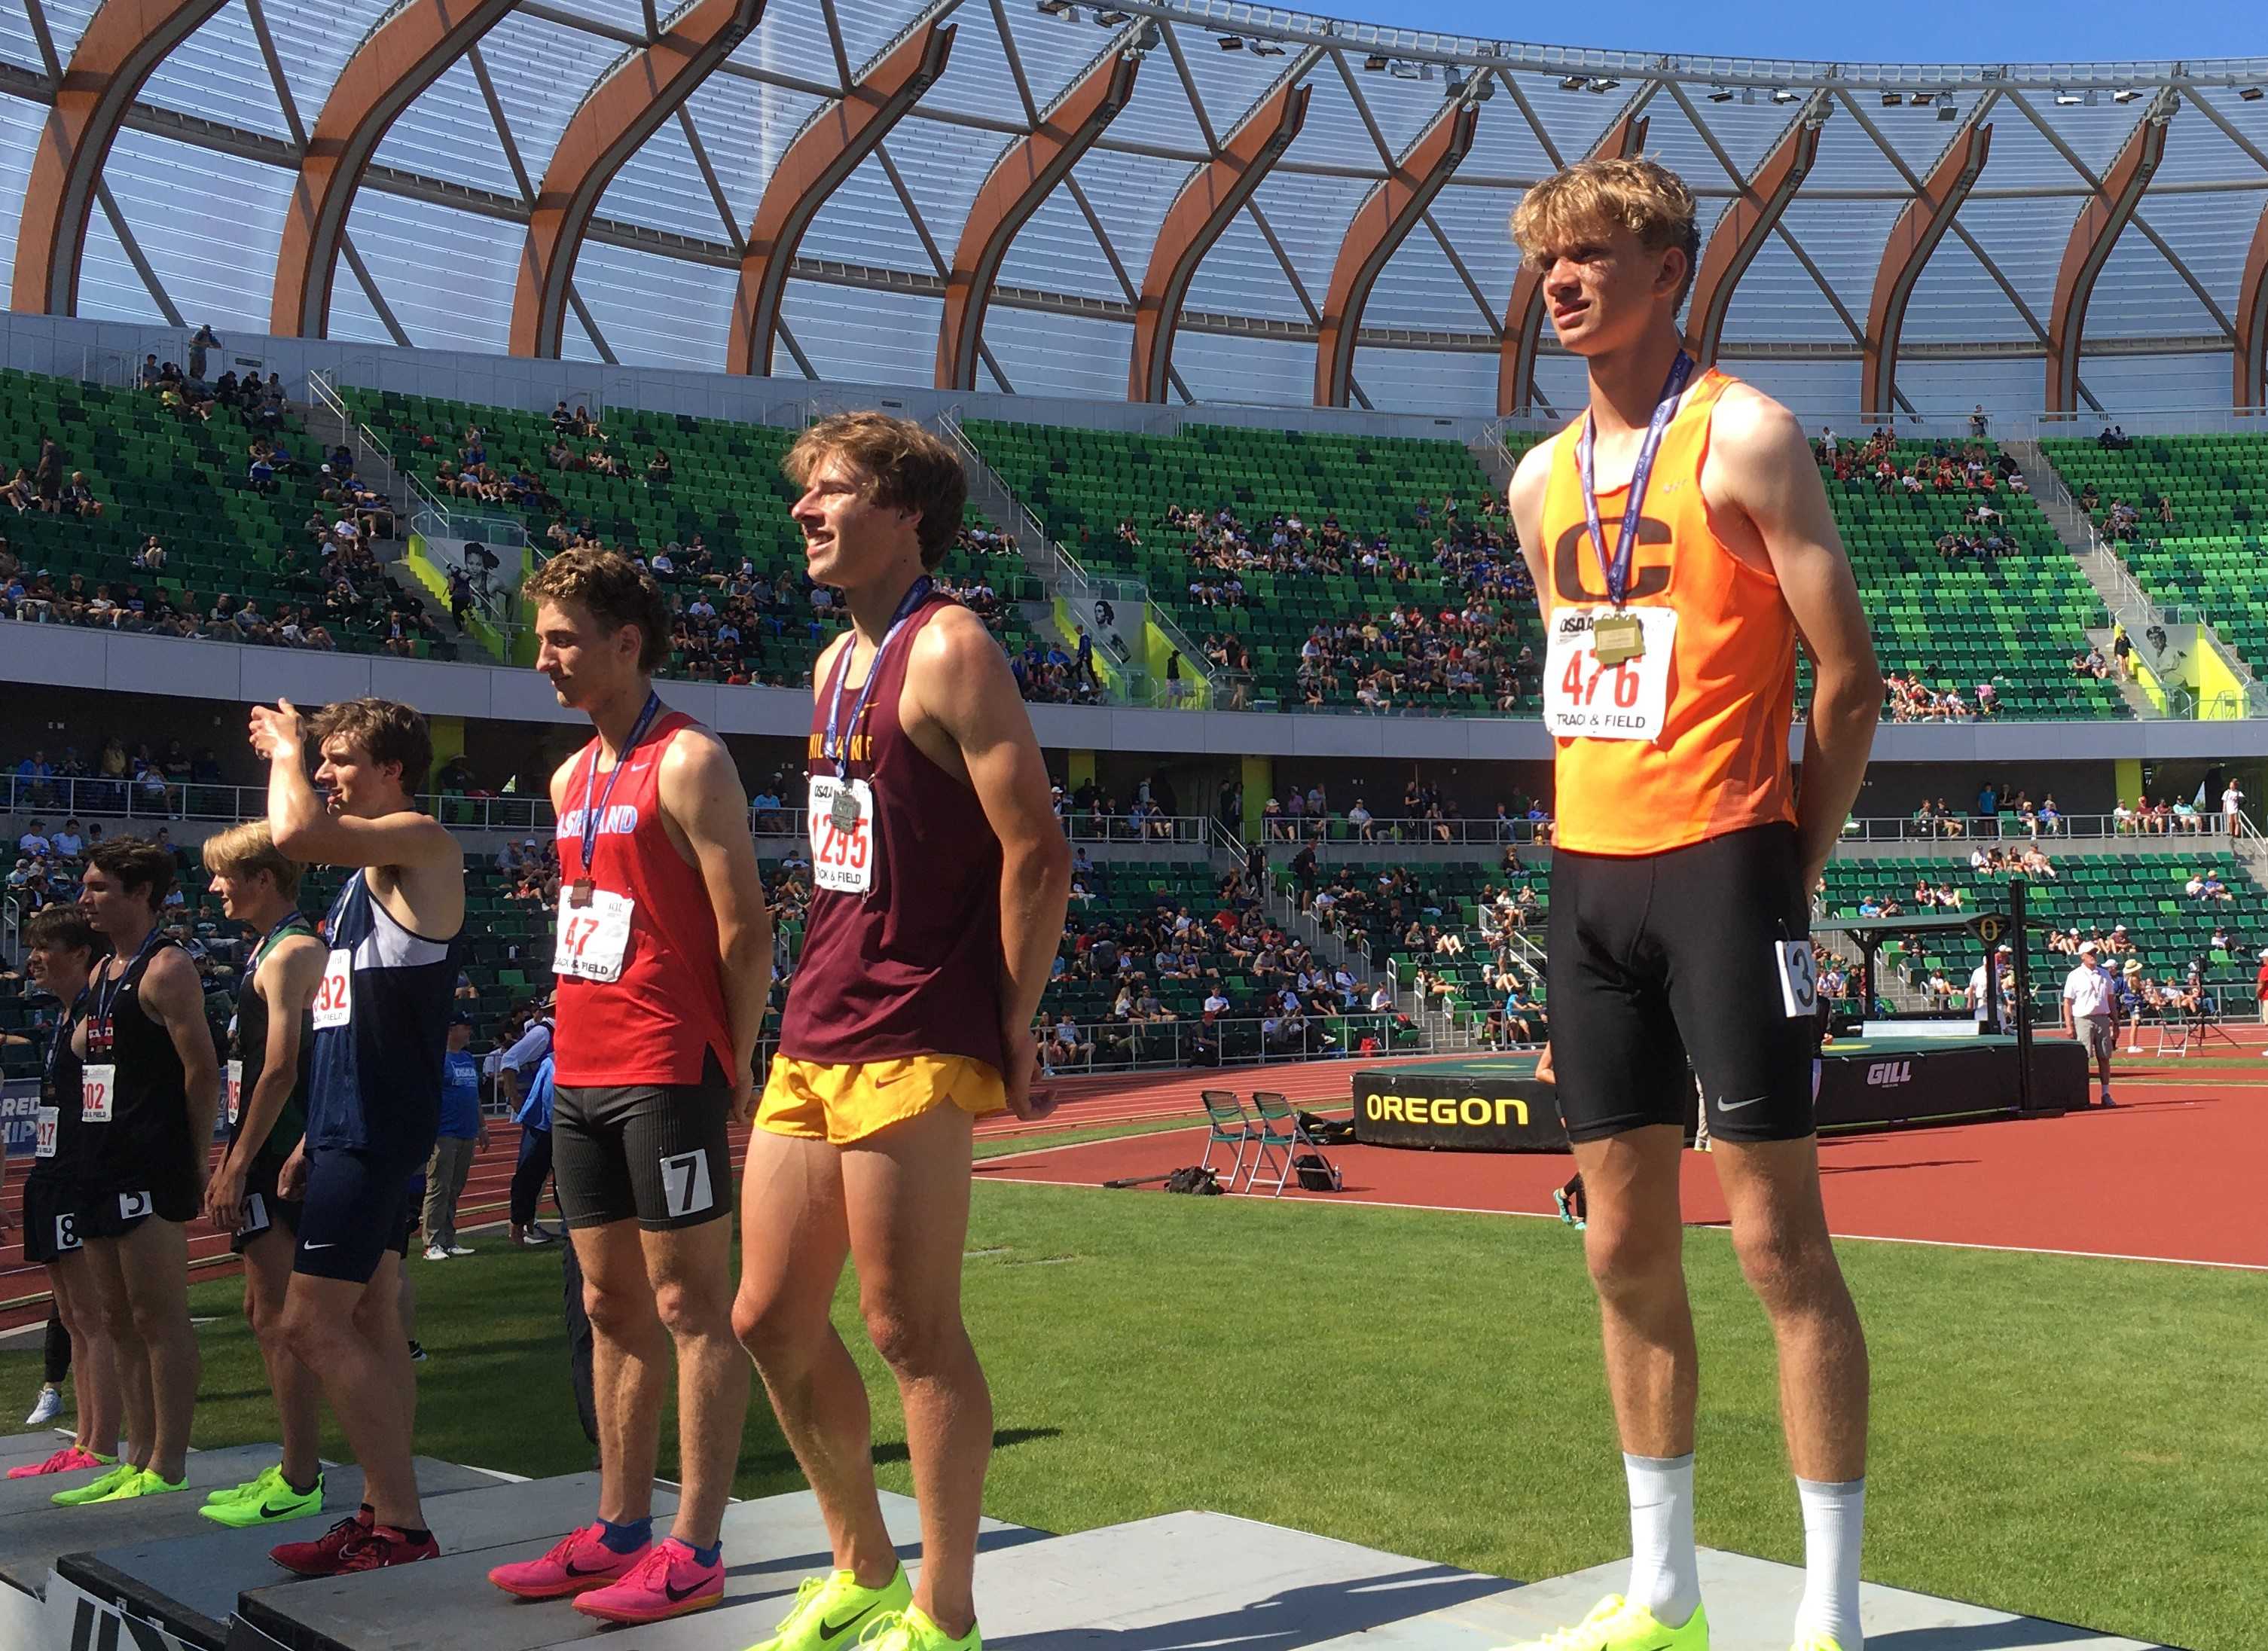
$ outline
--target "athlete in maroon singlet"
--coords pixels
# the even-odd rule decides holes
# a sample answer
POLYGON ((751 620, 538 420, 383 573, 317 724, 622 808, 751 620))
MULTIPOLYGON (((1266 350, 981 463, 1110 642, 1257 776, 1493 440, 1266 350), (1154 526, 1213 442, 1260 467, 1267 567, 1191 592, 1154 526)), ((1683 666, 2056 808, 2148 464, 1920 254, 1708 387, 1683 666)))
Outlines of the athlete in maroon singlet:
POLYGON ((788 458, 812 579, 842 592, 854 625, 819 660, 806 802, 814 887, 803 950, 746 1165, 742 1279, 734 1316, 828 1522, 835 1561, 759 1651, 825 1651, 860 1623, 876 1625, 874 1651, 976 1651, 972 1569, 992 1419, 989 1390, 960 1316, 974 1117, 1005 1107, 1031 1117, 1048 1109, 1029 1089, 1037 1050, 1031 1026, 1063 929, 1071 863, 1030 722, 1000 648, 975 614, 931 591, 927 577, 955 540, 966 483, 954 453, 919 426, 864 413, 828 419, 807 430, 788 458), (919 1589, 909 1588, 878 1507, 863 1381, 828 1315, 846 1254, 856 1257, 866 1328, 898 1382, 923 1528, 919 1589))
POLYGON ((771 936, 738 774, 720 741, 655 695, 651 674, 669 655, 669 608, 654 581, 619 553, 572 549, 552 558, 526 585, 541 645, 537 662, 563 704, 588 713, 597 734, 552 778, 562 884, 553 963, 558 980, 555 1038, 554 1162, 559 1198, 581 1269, 593 1338, 593 1387, 600 1433, 600 1515, 537 1559, 497 1567, 490 1581, 522 1598, 575 1597, 578 1609, 604 1620, 640 1624, 715 1604, 724 1597, 719 1536, 748 1400, 748 1369, 731 1328, 729 1123, 748 1119, 755 1052, 770 985, 771 936), (651 1496, 673 1343, 677 1362, 681 1495, 668 1539, 652 1541, 651 1496))

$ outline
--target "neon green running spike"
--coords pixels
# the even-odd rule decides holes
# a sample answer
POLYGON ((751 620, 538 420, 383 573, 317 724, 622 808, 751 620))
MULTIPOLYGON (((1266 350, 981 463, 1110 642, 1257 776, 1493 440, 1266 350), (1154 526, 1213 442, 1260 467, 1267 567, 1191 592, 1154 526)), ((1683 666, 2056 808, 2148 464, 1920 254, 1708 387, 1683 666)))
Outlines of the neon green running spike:
POLYGON ((153 1470, 144 1469, 137 1471, 96 1500, 107 1503, 182 1492, 188 1488, 186 1472, 180 1481, 167 1482, 153 1470))
POLYGON ((103 1499, 139 1471, 129 1463, 121 1462, 87 1484, 54 1493, 50 1500, 54 1505, 67 1507, 85 1505, 103 1499))
POLYGON ((858 1651, 982 1651, 981 1633, 974 1624, 967 1634, 957 1640, 949 1636, 918 1607, 909 1605, 903 1611, 878 1616, 859 1636, 858 1651))
POLYGON ((321 1512, 324 1498, 324 1481, 320 1474, 309 1493, 294 1492, 279 1470, 270 1470, 273 1476, 263 1493, 224 1502, 210 1502, 198 1510, 202 1517, 223 1526, 236 1529, 279 1523, 321 1512))
POLYGON ((878 1621, 909 1609, 912 1596, 909 1580, 902 1566, 888 1584, 879 1589, 860 1587, 852 1571, 837 1571, 828 1576, 806 1578, 799 1587, 796 1603, 773 1635, 748 1651, 845 1651, 878 1621))
POLYGON ((232 1486, 212 1491, 205 1497, 205 1506, 211 1507, 239 1501, 261 1495, 281 1483, 281 1463, 268 1468, 254 1478, 232 1486))
POLYGON ((1675 1629, 1664 1625, 1645 1607, 1612 1595, 1601 1602, 1580 1624, 1510 1647, 1506 1651, 1708 1651, 1709 1637, 1705 1610, 1697 1607, 1690 1621, 1675 1629))
POLYGON ((1828 1635, 1815 1633, 1801 1636, 1792 1645, 1791 1651, 1844 1651, 1838 1641, 1828 1635))

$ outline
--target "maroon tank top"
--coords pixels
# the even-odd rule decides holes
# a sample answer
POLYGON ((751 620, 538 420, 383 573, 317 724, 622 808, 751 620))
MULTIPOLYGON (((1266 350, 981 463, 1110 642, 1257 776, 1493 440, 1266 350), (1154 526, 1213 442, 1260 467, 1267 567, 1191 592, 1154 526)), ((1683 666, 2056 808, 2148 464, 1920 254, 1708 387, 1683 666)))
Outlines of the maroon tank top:
MULTIPOLYGON (((858 721, 846 731, 850 778, 867 780, 873 791, 873 877, 865 896, 814 890, 802 947, 780 1028, 780 1053, 792 1058, 828 1065, 865 1063, 921 1054, 969 1057, 1002 1069, 1003 957, 999 911, 1003 853, 973 789, 937 765, 906 735, 897 713, 909 660, 923 628, 954 600, 938 593, 919 605, 880 662, 880 675, 858 721)), ((834 681, 818 682, 806 772, 832 776, 836 764, 821 751, 834 681)), ((858 697, 858 683, 845 683, 844 715, 858 697)), ((847 645, 833 668, 843 671, 847 645)))

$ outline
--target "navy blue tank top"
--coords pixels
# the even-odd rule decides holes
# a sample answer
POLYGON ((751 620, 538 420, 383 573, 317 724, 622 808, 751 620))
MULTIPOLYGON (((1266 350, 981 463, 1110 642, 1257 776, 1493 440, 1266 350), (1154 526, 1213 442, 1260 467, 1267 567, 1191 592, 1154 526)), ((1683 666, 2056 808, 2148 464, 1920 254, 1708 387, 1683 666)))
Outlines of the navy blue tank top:
POLYGON ((347 1148, 421 1161, 430 1153, 437 1133, 447 1030, 457 966, 458 935, 438 940, 413 933, 394 918, 369 892, 365 873, 357 872, 342 887, 325 923, 329 955, 324 984, 316 1001, 306 1124, 310 1148, 347 1148))

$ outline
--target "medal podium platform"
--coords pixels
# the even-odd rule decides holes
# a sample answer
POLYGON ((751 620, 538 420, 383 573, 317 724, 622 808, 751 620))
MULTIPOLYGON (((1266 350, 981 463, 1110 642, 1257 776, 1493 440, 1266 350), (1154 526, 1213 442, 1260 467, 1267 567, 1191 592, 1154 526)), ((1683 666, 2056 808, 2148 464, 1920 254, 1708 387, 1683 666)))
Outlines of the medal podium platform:
MULTIPOLYGON (((73 1478, 0 1483, 0 1647, 33 1651, 545 1651, 601 1639, 614 1651, 731 1651, 766 1638, 792 1606, 798 1581, 828 1566, 828 1543, 808 1491, 733 1503, 724 1521, 727 1591, 724 1604, 648 1628, 606 1628, 560 1602, 515 1602, 486 1583, 491 1566, 538 1554, 592 1507, 598 1485, 592 1472, 529 1482, 421 1458, 418 1470, 441 1559, 339 1579, 292 1580, 266 1559, 275 1542, 314 1536, 359 1500, 360 1475, 350 1468, 328 1472, 326 1514, 265 1530, 224 1531, 196 1517, 202 1490, 249 1477, 275 1458, 272 1446, 194 1453, 193 1493, 77 1511, 51 1507, 46 1497, 73 1478)), ((976 1582, 989 1651, 1485 1651, 1572 1623, 1624 1581, 1623 1562, 1528 1585, 1218 1513, 1189 1510, 1065 1536, 987 1521, 980 1537, 976 1582)), ((1871 1583, 1863 1593, 1869 1645, 1880 1651, 2179 1651, 1871 1583)), ((1735 1553, 1703 1550, 1702 1575, 1716 1651, 1783 1651, 1803 1581, 1799 1568, 1735 1553)), ((885 1518, 909 1565, 918 1564, 918 1523, 910 1500, 885 1493, 885 1518)), ((0 1440, 0 1467, 43 1456, 60 1437, 42 1433, 0 1440)), ((666 1519, 674 1497, 657 1485, 656 1511, 666 1519)))

